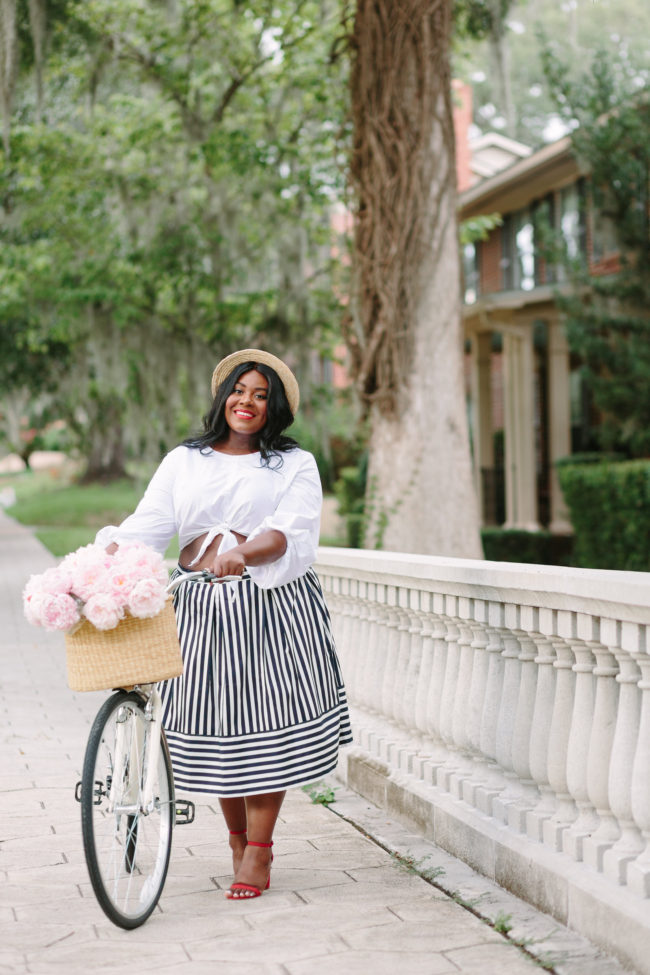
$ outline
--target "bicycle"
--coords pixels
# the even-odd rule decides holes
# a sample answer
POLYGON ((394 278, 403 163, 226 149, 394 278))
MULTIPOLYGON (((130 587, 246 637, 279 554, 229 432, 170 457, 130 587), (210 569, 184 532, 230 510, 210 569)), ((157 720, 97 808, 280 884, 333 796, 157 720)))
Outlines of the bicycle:
MULTIPOLYGON (((102 909, 112 922, 125 929, 133 929, 143 924, 155 909, 163 889, 170 860, 173 827, 194 822, 195 804, 188 800, 176 800, 171 762, 162 724, 162 701, 155 683, 117 689, 102 705, 93 722, 86 747, 81 779, 75 786, 75 797, 81 805, 83 847, 92 887, 102 909)), ((206 569, 180 576, 169 584, 166 592, 171 593, 183 583, 200 581, 212 583, 242 580, 240 576, 216 577, 206 569)))

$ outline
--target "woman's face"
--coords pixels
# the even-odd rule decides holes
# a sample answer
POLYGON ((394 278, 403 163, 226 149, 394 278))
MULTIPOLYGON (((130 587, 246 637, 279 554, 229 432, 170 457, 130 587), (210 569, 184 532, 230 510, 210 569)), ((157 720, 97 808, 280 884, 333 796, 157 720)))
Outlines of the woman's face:
POLYGON ((240 376, 226 401, 224 416, 229 427, 234 433, 254 436, 260 433, 266 423, 267 413, 268 380, 256 370, 252 370, 240 376))

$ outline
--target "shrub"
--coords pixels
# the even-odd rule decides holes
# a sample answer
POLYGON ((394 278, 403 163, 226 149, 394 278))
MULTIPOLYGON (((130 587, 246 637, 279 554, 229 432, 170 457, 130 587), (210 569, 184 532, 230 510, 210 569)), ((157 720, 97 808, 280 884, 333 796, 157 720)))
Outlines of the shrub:
POLYGON ((644 571, 650 570, 650 460, 591 463, 573 463, 568 459, 558 465, 559 478, 575 532, 575 564, 584 567, 644 571))
POLYGON ((513 529, 483 528, 481 534, 485 558, 490 561, 501 561, 551 565, 572 565, 573 536, 554 535, 549 532, 533 532, 513 529))

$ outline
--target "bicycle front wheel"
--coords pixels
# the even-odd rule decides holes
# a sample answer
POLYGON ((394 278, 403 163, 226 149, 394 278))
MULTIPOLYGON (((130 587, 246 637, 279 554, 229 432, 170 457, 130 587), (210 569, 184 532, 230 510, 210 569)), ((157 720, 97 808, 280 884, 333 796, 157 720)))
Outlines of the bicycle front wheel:
POLYGON ((81 788, 82 835, 86 860, 94 892, 103 911, 118 926, 129 929, 143 924, 156 906, 164 885, 170 857, 174 816, 174 789, 170 758, 162 729, 159 756, 155 771, 151 800, 145 809, 143 791, 153 724, 146 718, 144 702, 137 694, 119 690, 103 704, 92 726, 85 755, 81 788))

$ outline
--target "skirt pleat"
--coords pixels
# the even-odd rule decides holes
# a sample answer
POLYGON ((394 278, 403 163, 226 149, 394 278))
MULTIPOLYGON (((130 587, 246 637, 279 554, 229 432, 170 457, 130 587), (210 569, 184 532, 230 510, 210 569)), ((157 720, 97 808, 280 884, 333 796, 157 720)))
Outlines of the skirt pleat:
MULTIPOLYGON (((163 722, 171 755, 176 786, 183 790, 213 793, 222 797, 252 795, 282 790, 321 778, 336 767, 339 747, 352 741, 346 698, 328 612, 316 573, 311 569, 302 577, 277 589, 260 589, 246 574, 240 582, 213 584, 192 581, 178 588, 174 601, 184 666, 183 676, 160 683, 163 706, 163 722)), ((176 569, 173 579, 185 573, 176 569)))

